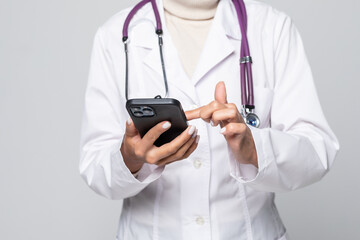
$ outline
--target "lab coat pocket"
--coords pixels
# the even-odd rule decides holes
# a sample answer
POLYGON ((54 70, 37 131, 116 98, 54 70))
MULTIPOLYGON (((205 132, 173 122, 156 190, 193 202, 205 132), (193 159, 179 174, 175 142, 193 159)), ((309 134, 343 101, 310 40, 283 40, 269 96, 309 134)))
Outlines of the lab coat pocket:
POLYGON ((254 87, 254 94, 255 112, 258 116, 260 120, 260 128, 265 128, 270 126, 270 122, 271 110, 272 103, 274 92, 272 89, 263 87, 255 86, 254 87))

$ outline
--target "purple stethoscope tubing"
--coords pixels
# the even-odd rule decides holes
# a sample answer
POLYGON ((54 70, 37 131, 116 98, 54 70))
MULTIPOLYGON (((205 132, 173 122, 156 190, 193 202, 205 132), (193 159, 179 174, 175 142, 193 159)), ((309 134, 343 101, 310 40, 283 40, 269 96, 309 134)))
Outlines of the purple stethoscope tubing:
MULTIPOLYGON (((125 20, 123 27, 123 36, 122 40, 124 44, 125 56, 126 73, 125 74, 125 96, 127 101, 128 99, 128 82, 129 76, 128 78, 129 73, 128 68, 128 30, 130 23, 131 20, 138 11, 139 10, 146 4, 150 2, 152 6, 154 13, 156 21, 156 33, 158 37, 158 42, 161 62, 164 81, 165 88, 166 92, 165 95, 165 99, 168 95, 168 86, 165 66, 163 54, 163 43, 162 34, 163 34, 161 21, 157 6, 155 0, 143 0, 137 4, 130 12, 125 20)), ((159 95, 156 97, 160 97, 159 95)))
POLYGON ((157 6, 156 5, 156 1, 154 0, 143 0, 136 4, 135 6, 130 12, 125 20, 123 27, 123 42, 124 40, 125 42, 128 37, 128 30, 130 23, 131 20, 138 11, 139 10, 145 5, 150 2, 151 2, 155 17, 156 21, 156 31, 161 31, 162 33, 162 25, 160 17, 157 6))
MULTIPOLYGON (((232 0, 235 7, 242 37, 240 51, 240 71, 241 93, 241 102, 243 109, 243 117, 246 118, 247 122, 254 126, 259 127, 259 119, 253 112, 255 107, 254 102, 252 67, 252 59, 250 55, 250 50, 247 35, 247 14, 245 5, 243 0, 232 0)), ((162 48, 163 44, 162 33, 163 35, 162 25, 158 9, 156 4, 156 0, 142 0, 132 9, 125 20, 123 27, 123 40, 125 51, 126 64, 125 83, 126 92, 125 93, 127 101, 128 99, 128 29, 132 19, 139 9, 148 3, 151 3, 156 21, 156 33, 158 36, 158 41, 160 53, 160 56, 166 93, 164 97, 168 97, 168 87, 162 48)))
POLYGON ((251 66, 252 60, 250 56, 250 51, 247 36, 247 15, 245 5, 242 0, 232 0, 234 4, 236 10, 242 36, 240 56, 241 87, 242 97, 242 105, 250 108, 254 108, 253 80, 252 75, 252 68, 251 66))

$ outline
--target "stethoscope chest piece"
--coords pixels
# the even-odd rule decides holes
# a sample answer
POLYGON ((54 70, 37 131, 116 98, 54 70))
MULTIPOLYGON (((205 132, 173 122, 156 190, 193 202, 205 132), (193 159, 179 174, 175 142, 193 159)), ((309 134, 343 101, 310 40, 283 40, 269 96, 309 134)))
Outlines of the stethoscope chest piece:
POLYGON ((254 127, 258 128, 260 124, 260 120, 256 114, 254 113, 249 113, 245 116, 245 120, 246 124, 247 124, 254 127))
POLYGON ((242 106, 241 113, 242 116, 246 124, 251 126, 254 127, 258 128, 260 125, 260 120, 259 118, 254 112, 255 107, 254 106, 244 105, 246 106, 242 106))

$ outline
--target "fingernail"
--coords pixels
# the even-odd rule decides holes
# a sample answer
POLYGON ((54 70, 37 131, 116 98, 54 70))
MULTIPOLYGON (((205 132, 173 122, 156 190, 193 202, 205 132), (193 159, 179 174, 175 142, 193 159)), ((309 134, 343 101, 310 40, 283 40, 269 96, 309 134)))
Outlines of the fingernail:
POLYGON ((197 135, 196 140, 195 140, 197 144, 199 142, 200 136, 201 135, 197 135))
POLYGON ((197 128, 193 134, 192 133, 192 138, 196 137, 197 133, 198 133, 198 129, 197 128))
POLYGON ((127 121, 127 124, 130 125, 132 121, 131 117, 129 117, 127 121))
POLYGON ((223 134, 225 133, 226 129, 226 127, 222 127, 224 128, 221 128, 220 133, 223 134))
POLYGON ((211 127, 212 126, 214 126, 214 124, 212 120, 210 120, 211 127))
POLYGON ((188 133, 190 135, 192 135, 193 134, 195 130, 195 126, 192 125, 189 130, 188 133))
POLYGON ((170 127, 171 126, 170 122, 166 122, 161 126, 165 129, 166 129, 170 127))

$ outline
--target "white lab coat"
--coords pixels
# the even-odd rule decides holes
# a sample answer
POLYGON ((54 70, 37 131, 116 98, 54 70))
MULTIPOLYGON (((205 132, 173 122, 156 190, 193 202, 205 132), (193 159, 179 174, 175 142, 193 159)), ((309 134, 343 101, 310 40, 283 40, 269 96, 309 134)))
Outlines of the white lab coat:
MULTIPOLYGON (((259 170, 252 166, 239 164, 234 158, 218 128, 198 119, 189 122, 198 128, 200 140, 197 150, 187 159, 162 167, 146 163, 135 178, 125 165, 119 149, 123 138, 126 120, 129 116, 125 108, 125 59, 122 38, 122 27, 129 8, 118 13, 98 29, 94 42, 88 83, 85 98, 85 107, 82 124, 80 173, 93 190, 109 199, 124 199, 117 238, 127 240, 137 239, 178 240, 287 239, 286 231, 274 203, 275 192, 285 192, 300 188, 320 180, 329 171, 339 147, 338 142, 324 117, 315 88, 312 75, 299 34, 290 18, 284 14, 263 3, 251 0, 245 1, 248 14, 248 37, 253 60, 254 88, 256 111, 261 120, 260 129, 251 128, 258 155, 259 170)), ((169 33, 164 25, 164 55, 169 84, 169 97, 179 99, 185 111, 212 102, 216 83, 223 80, 226 85, 229 102, 235 103, 240 110, 241 102, 239 68, 239 52, 241 36, 235 12, 231 0, 221 0, 192 80, 185 74, 169 33)), ((154 32, 155 21, 151 6, 147 4, 134 18, 129 28, 129 94, 130 98, 153 97, 164 92, 157 37, 154 32)), ((164 20, 162 0, 157 1, 163 24, 164 20)))

